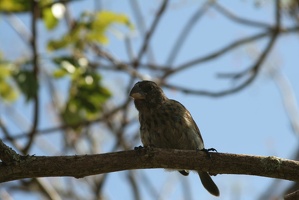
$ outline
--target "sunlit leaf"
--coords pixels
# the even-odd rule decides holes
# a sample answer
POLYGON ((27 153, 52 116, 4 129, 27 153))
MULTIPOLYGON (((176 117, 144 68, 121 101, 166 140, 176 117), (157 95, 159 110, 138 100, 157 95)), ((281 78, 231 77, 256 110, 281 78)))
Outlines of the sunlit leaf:
POLYGON ((102 11, 97 13, 94 20, 92 21, 91 25, 91 29, 89 33, 87 35, 87 39, 91 41, 96 41, 102 44, 106 44, 108 43, 108 39, 106 35, 106 32, 111 25, 117 23, 117 24, 121 24, 132 28, 132 26, 127 16, 123 14, 119 14, 109 11, 102 11))
POLYGON ((67 75, 67 71, 63 69, 58 69, 54 71, 53 74, 54 78, 61 78, 67 75))
POLYGON ((109 42, 107 35, 107 31, 111 25, 116 24, 125 25, 126 27, 133 28, 133 26, 130 22, 128 17, 123 14, 118 14, 113 12, 107 11, 101 11, 95 14, 83 13, 69 32, 64 35, 59 39, 49 41, 48 46, 48 50, 52 51, 60 49, 65 48, 71 45, 76 48, 83 50, 88 42, 96 42, 103 45, 109 42))
POLYGON ((15 100, 17 98, 17 94, 15 90, 11 85, 12 84, 10 84, 3 79, 0 78, 0 97, 9 102, 15 100))
POLYGON ((0 79, 4 79, 11 75, 11 70, 6 64, 2 63, 1 62, 0 60, 0 79))
POLYGON ((2 59, 2 55, 0 53, 0 98, 8 102, 10 102, 16 99, 17 97, 17 93, 16 88, 14 88, 12 83, 11 78, 13 70, 12 64, 2 59))
POLYGON ((53 59, 53 62, 60 68, 56 70, 55 70, 53 74, 54 77, 57 78, 61 78, 65 76, 66 75, 72 75, 72 78, 76 78, 74 76, 79 73, 79 75, 81 74, 80 70, 83 70, 79 68, 81 65, 79 61, 73 57, 65 56, 60 56, 62 57, 57 57, 53 59))
POLYGON ((29 11, 31 7, 31 1, 27 0, 0 0, 0 11, 5 12, 22 12, 29 11))
POLYGON ((44 8, 43 11, 43 20, 47 28, 47 29, 51 30, 55 28, 56 27, 58 23, 58 19, 53 15, 51 7, 46 7, 48 8, 44 8))
POLYGON ((110 90, 102 85, 102 79, 100 75, 97 71, 92 68, 88 67, 88 60, 83 57, 79 57, 61 56, 53 59, 53 63, 57 65, 58 69, 54 71, 53 76, 57 78, 68 78, 71 82, 69 90, 68 99, 63 110, 62 109, 61 115, 65 122, 69 124, 75 124, 79 123, 83 120, 88 120, 93 119, 101 113, 104 104, 111 96, 110 90))

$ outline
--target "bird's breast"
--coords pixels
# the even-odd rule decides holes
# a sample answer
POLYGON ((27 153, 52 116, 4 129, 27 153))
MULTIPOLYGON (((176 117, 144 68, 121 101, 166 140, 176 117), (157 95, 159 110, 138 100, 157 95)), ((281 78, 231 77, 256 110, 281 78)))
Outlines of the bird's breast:
POLYGON ((160 148, 181 149, 190 149, 203 148, 203 146, 196 129, 194 126, 192 118, 191 117, 191 122, 186 113, 175 112, 175 109, 167 107, 159 107, 161 108, 154 111, 155 112, 140 113, 139 118, 141 124, 140 129, 141 139, 144 146, 152 146, 160 148))

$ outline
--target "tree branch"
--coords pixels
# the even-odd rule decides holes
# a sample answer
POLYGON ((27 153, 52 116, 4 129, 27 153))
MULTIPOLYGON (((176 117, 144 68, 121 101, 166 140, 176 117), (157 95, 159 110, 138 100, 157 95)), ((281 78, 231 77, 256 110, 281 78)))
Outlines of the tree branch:
POLYGON ((12 163, 14 163, 20 161, 21 156, 15 152, 12 148, 9 147, 0 140, 0 160, 2 160, 2 163, 0 164, 8 165, 12 163))
POLYGON ((157 168, 188 169, 202 171, 207 171, 211 174, 237 174, 254 175, 266 177, 284 179, 292 181, 299 181, 299 162, 297 161, 282 159, 277 157, 271 156, 266 157, 262 156, 254 156, 238 154, 216 153, 211 153, 211 158, 207 157, 206 153, 202 152, 164 149, 150 148, 152 149, 145 148, 143 149, 93 155, 69 156, 55 156, 51 157, 41 156, 29 156, 21 160, 18 164, 10 165, 0 165, 0 182, 4 182, 27 178, 40 177, 48 177, 69 176, 79 178, 92 175, 119 171, 136 169, 157 168))
POLYGON ((195 26, 195 25, 204 15, 215 2, 216 1, 212 1, 208 0, 202 4, 195 12, 184 26, 183 25, 179 35, 175 41, 173 47, 172 47, 166 62, 168 64, 167 65, 171 66, 174 62, 176 58, 178 55, 179 51, 181 51, 182 47, 186 42, 185 41, 188 37, 191 32, 191 31, 195 26))
POLYGON ((38 57, 37 32, 37 21, 39 12, 38 1, 34 0, 32 2, 32 17, 31 22, 32 36, 31 40, 32 56, 33 69, 32 72, 37 86, 33 99, 34 104, 33 109, 33 117, 32 128, 31 128, 27 144, 25 146, 22 150, 24 154, 28 154, 27 153, 30 149, 34 140, 36 134, 36 130, 39 122, 39 106, 38 85, 38 76, 39 70, 38 57))
POLYGON ((246 19, 242 17, 240 17, 236 15, 224 7, 220 5, 216 0, 214 4, 213 5, 213 6, 217 11, 225 16, 231 20, 242 25, 252 26, 258 28, 260 28, 271 29, 271 25, 268 24, 263 22, 250 20, 251 19, 246 19))
POLYGON ((287 195, 286 195, 284 199, 287 200, 295 200, 299 198, 299 190, 298 190, 294 192, 287 195))
POLYGON ((164 0, 160 7, 152 24, 151 23, 151 28, 149 30, 145 35, 145 37, 141 48, 137 56, 136 62, 140 62, 144 53, 145 53, 148 47, 149 43, 150 40, 152 36, 155 31, 158 24, 167 7, 169 0, 164 0))

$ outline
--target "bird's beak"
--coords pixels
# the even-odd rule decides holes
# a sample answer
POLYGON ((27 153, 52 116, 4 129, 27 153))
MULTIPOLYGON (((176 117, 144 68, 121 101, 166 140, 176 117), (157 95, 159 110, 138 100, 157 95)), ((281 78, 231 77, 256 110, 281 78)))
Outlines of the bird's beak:
POLYGON ((145 99, 145 95, 143 91, 142 91, 138 85, 135 85, 132 89, 130 93, 130 96, 135 99, 145 99))

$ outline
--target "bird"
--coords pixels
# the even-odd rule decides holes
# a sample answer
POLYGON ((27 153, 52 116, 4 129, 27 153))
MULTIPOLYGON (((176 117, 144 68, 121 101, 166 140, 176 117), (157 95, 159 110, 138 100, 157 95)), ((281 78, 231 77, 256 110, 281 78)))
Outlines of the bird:
MULTIPOLYGON (((151 147, 171 149, 192 150, 206 150, 204 147, 204 143, 199 129, 188 110, 178 101, 167 98, 162 89, 153 81, 144 80, 136 83, 131 90, 129 94, 134 100, 135 106, 139 113, 140 133, 141 141, 144 147, 151 147)), ((198 171, 200 179, 205 189, 214 196, 219 196, 220 194, 218 187, 207 172, 198 171)), ((189 175, 189 170, 179 170, 180 173, 185 176, 189 175)))

